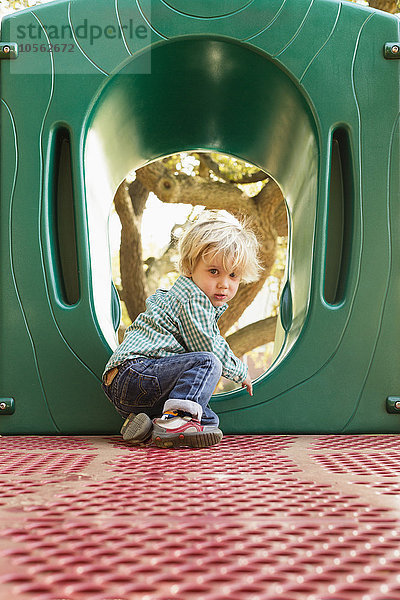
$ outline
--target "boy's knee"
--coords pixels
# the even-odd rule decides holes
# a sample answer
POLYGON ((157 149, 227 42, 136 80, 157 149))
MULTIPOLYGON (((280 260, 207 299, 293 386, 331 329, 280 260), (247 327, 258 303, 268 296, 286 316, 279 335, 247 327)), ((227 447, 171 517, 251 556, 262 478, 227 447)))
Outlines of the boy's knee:
POLYGON ((203 353, 210 364, 210 368, 217 373, 219 377, 221 376, 222 372, 222 364, 220 360, 211 352, 205 352, 203 353))

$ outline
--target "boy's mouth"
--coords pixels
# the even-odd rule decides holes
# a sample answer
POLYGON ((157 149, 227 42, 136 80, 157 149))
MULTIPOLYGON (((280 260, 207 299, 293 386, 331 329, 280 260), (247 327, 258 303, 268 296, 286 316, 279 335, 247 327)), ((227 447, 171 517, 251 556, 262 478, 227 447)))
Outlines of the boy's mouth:
POLYGON ((226 295, 224 294, 215 294, 214 297, 218 300, 222 300, 226 298, 226 295))

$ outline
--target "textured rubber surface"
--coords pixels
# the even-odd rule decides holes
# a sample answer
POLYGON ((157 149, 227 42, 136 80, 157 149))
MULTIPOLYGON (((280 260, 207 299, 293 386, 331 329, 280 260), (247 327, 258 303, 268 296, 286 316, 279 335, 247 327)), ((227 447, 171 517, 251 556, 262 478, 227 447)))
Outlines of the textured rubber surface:
POLYGON ((0 600, 400 600, 400 506, 400 440, 395 436, 271 436, 226 436, 219 445, 201 449, 180 448, 175 450, 133 446, 119 438, 0 437, 0 600), (357 457, 361 472, 352 466, 346 472, 343 465, 354 464, 357 457))

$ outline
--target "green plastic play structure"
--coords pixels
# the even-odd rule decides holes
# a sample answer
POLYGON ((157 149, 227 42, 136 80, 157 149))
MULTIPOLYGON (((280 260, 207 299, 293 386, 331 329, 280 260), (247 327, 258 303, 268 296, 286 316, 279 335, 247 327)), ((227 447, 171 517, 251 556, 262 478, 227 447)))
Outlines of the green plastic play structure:
POLYGON ((399 18, 341 0, 62 0, 7 16, 2 22, 0 56, 1 195, 0 200, 0 428, 1 434, 92 434, 117 432, 122 422, 100 388, 101 373, 115 343, 120 310, 111 281, 108 241, 108 219, 115 190, 128 172, 162 156, 185 150, 212 150, 236 156, 264 169, 279 183, 287 203, 290 227, 287 279, 281 301, 279 334, 284 344, 271 369, 255 383, 253 398, 241 389, 215 397, 213 404, 225 433, 303 433, 400 432, 400 345, 399 60, 399 18))

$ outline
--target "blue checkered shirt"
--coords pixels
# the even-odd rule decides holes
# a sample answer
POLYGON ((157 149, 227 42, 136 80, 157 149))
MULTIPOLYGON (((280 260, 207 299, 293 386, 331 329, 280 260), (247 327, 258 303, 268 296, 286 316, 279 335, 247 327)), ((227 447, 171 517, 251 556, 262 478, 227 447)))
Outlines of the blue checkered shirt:
POLYGON ((140 356, 145 356, 151 358, 157 358, 189 352, 205 351, 213 353, 222 362, 222 376, 237 382, 243 381, 247 375, 247 366, 234 355, 225 339, 220 334, 217 321, 227 308, 227 304, 215 308, 204 292, 189 278, 180 276, 170 290, 159 289, 146 300, 146 308, 126 330, 123 341, 117 348, 107 363, 104 373, 128 359, 140 356))

